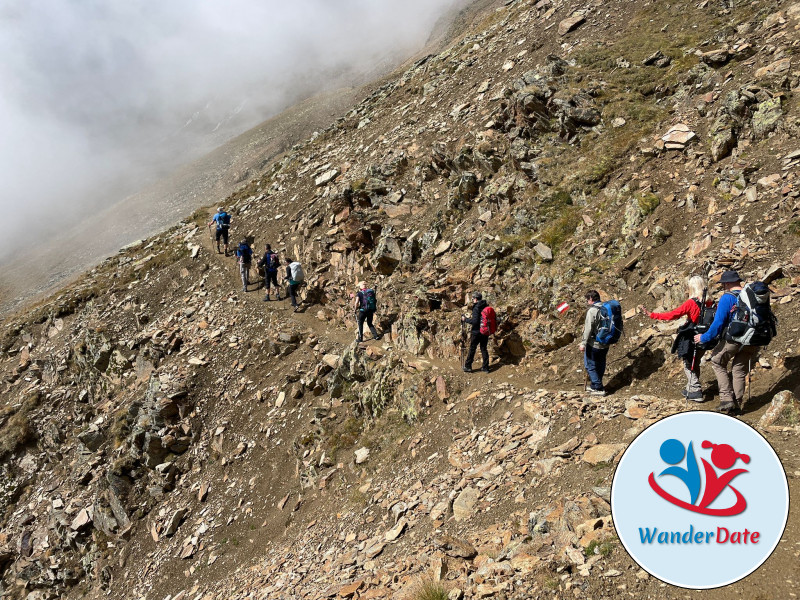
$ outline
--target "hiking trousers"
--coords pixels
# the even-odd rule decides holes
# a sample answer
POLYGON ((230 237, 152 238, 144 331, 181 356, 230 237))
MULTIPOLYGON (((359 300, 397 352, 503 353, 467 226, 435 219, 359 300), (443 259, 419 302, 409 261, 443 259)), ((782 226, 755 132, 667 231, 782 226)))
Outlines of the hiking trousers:
POLYGON ((732 342, 722 340, 713 351, 710 361, 718 382, 720 397, 720 409, 728 409, 738 404, 741 408, 746 385, 746 378, 754 361, 758 360, 759 346, 745 346, 732 342), (732 370, 728 372, 729 362, 732 370))
POLYGON ((606 370, 606 360, 609 348, 599 349, 587 345, 585 349, 584 360, 585 367, 591 382, 591 390, 604 391, 604 386, 602 381, 606 370))
POLYGON ((265 286, 267 291, 267 295, 269 295, 271 286, 275 288, 280 297, 280 289, 277 278, 277 271, 270 272, 265 269, 265 286))
POLYGON ((489 359, 488 346, 489 336, 473 331, 471 334, 469 351, 465 360, 465 368, 469 368, 471 369, 477 348, 480 347, 482 358, 482 368, 488 370, 490 361, 489 359))
POLYGON ((378 337, 377 331, 373 324, 373 319, 375 311, 359 310, 357 315, 358 329, 358 341, 363 341, 363 330, 364 322, 366 322, 374 338, 378 337))
POLYGON ((240 272, 243 285, 243 290, 246 291, 249 284, 249 279, 250 263, 240 263, 240 272))
POLYGON ((291 282, 288 286, 289 297, 290 297, 292 307, 298 308, 297 295, 297 291, 300 285, 299 283, 291 284, 291 282))
POLYGON ((700 380, 700 363, 703 352, 699 351, 694 360, 692 354, 683 358, 684 366, 684 371, 687 378, 686 393, 692 393, 701 392, 702 390, 700 380))

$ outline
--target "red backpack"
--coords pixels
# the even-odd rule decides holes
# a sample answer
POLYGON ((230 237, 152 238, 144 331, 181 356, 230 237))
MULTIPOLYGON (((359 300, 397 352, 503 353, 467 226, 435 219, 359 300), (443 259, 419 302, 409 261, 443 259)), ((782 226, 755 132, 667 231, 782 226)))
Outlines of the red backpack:
POLYGON ((484 335, 491 335, 495 333, 497 329, 496 314, 494 310, 491 306, 487 306, 481 311, 480 333, 484 335))

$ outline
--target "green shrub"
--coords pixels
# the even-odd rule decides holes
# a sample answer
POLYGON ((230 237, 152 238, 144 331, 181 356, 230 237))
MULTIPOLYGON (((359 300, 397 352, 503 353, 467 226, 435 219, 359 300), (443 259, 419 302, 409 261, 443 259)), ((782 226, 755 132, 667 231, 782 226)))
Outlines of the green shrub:
POLYGON ((638 197, 638 204, 640 212, 643 216, 647 216, 653 213, 660 203, 660 199, 654 194, 650 193, 646 193, 638 197))

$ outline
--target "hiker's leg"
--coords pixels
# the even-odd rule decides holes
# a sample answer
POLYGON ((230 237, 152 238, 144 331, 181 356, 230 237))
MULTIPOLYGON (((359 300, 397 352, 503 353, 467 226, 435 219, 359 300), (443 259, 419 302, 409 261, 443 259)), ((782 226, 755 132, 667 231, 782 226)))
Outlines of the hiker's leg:
POLYGON ((595 368, 600 381, 600 385, 599 389, 604 390, 603 379, 605 374, 606 368, 606 361, 608 353, 608 348, 600 350, 596 350, 594 358, 595 362, 595 368))
POLYGON ((746 388, 746 380, 751 367, 757 360, 759 351, 759 347, 755 346, 742 346, 732 359, 732 366, 731 371, 733 391, 736 402, 741 406, 743 402, 746 388))
POLYGON ((735 399, 732 385, 732 381, 727 369, 728 364, 732 357, 738 350, 738 344, 734 344, 722 341, 713 351, 710 361, 718 383, 720 398, 720 409, 728 409, 732 407, 735 399))
POLYGON ((488 346, 489 336, 487 335, 479 334, 479 342, 482 358, 482 369, 488 370, 490 361, 489 359, 488 346))
POLYGON ((700 360, 699 356, 694 357, 690 355, 683 358, 684 366, 684 371, 687 378, 687 383, 686 390, 687 394, 697 393, 701 393, 700 374, 700 360), (694 369, 692 367, 694 361, 694 369))
POLYGON ((584 360, 585 366, 591 382, 591 389, 596 390, 603 390, 602 378, 599 374, 597 368, 597 360, 596 360, 598 351, 590 346, 586 346, 584 360))
POLYGON ((471 368, 477 348, 479 344, 479 340, 478 336, 481 334, 472 331, 470 339, 470 344, 467 356, 465 360, 464 368, 471 368))
POLYGON ((289 287, 289 292, 292 306, 296 308, 298 305, 296 295, 297 288, 299 287, 298 284, 290 284, 289 287))
POLYGON ((358 341, 361 342, 363 341, 363 330, 364 322, 366 318, 366 312, 360 309, 357 314, 358 332, 358 341))
POLYGON ((278 284, 277 277, 277 272, 272 272, 270 275, 273 285, 276 291, 276 295, 278 300, 280 300, 280 288, 278 284))
POLYGON ((369 328, 374 338, 378 338, 378 334, 376 329, 373 324, 374 311, 366 311, 366 321, 369 328))
POLYGON ((217 252, 219 253, 221 252, 220 247, 220 242, 222 235, 222 230, 220 229, 216 229, 215 232, 215 236, 217 252))

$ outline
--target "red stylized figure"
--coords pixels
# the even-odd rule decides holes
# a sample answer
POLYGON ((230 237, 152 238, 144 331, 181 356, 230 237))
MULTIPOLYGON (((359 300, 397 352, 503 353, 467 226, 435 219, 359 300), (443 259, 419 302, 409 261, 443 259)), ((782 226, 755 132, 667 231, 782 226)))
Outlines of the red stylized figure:
MULTIPOLYGON (((733 469, 718 476, 715 470, 705 459, 701 459, 705 471, 706 481, 704 494, 699 506, 704 508, 710 505, 726 487, 730 487, 737 497, 737 501, 728 514, 738 514, 746 508, 746 501, 737 489, 729 485, 732 480, 740 474, 749 472, 745 469, 733 469)), ((701 447, 705 449, 712 448, 711 459, 713 465, 722 470, 729 469, 740 459, 747 465, 750 461, 750 456, 736 452, 733 447, 727 444, 714 444, 707 440, 702 442, 701 447)))

